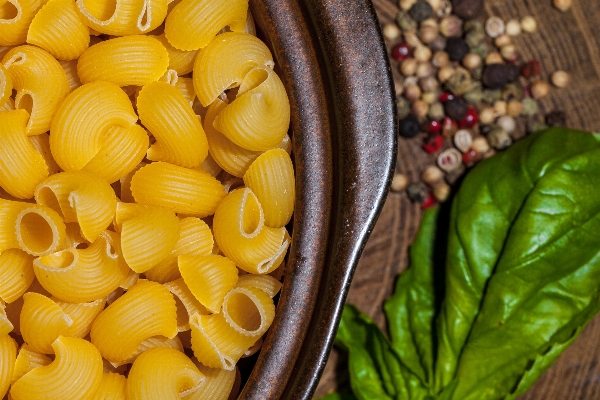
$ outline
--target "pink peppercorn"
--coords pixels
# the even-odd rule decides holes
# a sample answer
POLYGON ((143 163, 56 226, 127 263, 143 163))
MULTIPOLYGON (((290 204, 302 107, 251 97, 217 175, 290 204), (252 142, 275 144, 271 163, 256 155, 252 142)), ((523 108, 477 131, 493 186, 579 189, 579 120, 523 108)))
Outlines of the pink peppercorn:
POLYGON ((439 97, 440 102, 444 103, 455 98, 455 97, 452 93, 448 92, 442 92, 439 97))
POLYGON ((468 167, 470 167, 476 163, 480 159, 480 155, 473 149, 471 148, 466 152, 462 154, 462 159, 464 164, 468 167))
POLYGON ((540 75, 541 71, 541 65, 539 61, 537 60, 531 60, 523 65, 520 72, 523 77, 528 78, 534 77, 540 75))
POLYGON ((431 137, 427 140, 423 146, 423 147, 426 152, 431 154, 437 152, 442 146, 444 141, 444 137, 440 135, 436 135, 432 137, 431 137))
POLYGON ((434 134, 440 133, 442 129, 442 124, 439 122, 441 121, 433 120, 432 120, 429 125, 428 130, 429 133, 434 134))
POLYGON ((467 114, 459 123, 459 127, 462 129, 467 128, 471 128, 477 124, 479 120, 479 116, 477 112, 473 107, 469 107, 467 114))
POLYGON ((436 205, 436 201, 434 196, 430 193, 426 199, 423 202, 421 206, 424 210, 432 207, 436 205))
POLYGON ((403 61, 410 57, 411 53, 411 47, 406 43, 402 42, 397 44, 392 48, 391 54, 394 59, 399 62, 403 61))

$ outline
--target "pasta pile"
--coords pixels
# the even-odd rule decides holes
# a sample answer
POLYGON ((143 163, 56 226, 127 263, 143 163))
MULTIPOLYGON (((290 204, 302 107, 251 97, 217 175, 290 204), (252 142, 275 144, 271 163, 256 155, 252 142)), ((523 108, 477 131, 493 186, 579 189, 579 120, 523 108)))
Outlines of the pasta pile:
POLYGON ((275 316, 274 296, 280 291, 284 258, 291 239, 286 229, 294 210, 295 182, 289 135, 290 104, 268 48, 256 36, 246 0, 0 0, 0 396, 15 400, 58 399, 227 399, 235 386, 238 359, 256 353, 275 316))

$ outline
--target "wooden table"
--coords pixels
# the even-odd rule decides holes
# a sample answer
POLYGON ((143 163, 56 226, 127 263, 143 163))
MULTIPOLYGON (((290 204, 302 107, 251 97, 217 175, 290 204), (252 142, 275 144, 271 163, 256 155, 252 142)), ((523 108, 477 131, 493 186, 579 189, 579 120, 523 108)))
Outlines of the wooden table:
MULTIPOLYGON (((523 59, 537 59, 541 62, 545 76, 556 70, 567 70, 571 76, 571 85, 564 89, 552 89, 551 94, 540 102, 543 111, 562 110, 567 114, 567 127, 600 132, 600 0, 573 0, 573 7, 564 14, 552 7, 552 0, 486 0, 486 14, 499 16, 505 21, 531 14, 538 22, 538 32, 517 36, 514 41, 523 59)), ((391 293, 396 277, 408 266, 407 250, 418 228, 421 212, 419 205, 411 203, 405 194, 391 193, 358 265, 348 299, 369 315, 384 329, 385 323, 381 304, 391 293)), ((558 361, 521 400, 600 400, 600 316, 594 319, 579 338, 561 357, 558 361)), ((417 180, 423 166, 434 163, 434 159, 422 150, 418 141, 400 139, 396 171, 407 175, 412 180, 417 180)), ((349 390, 345 355, 335 349, 330 358, 315 397, 319 397, 338 388, 349 390)), ((393 22, 398 9, 396 3, 389 0, 373 0, 381 23, 393 22)), ((392 63, 393 74, 398 77, 397 64, 392 63)))

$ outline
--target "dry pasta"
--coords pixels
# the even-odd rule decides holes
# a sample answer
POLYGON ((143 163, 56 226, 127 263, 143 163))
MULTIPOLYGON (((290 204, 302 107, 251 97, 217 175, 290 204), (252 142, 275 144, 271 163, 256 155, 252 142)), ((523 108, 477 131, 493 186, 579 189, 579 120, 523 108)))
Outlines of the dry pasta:
POLYGON ((190 329, 189 322, 191 316, 197 313, 203 315, 208 315, 210 312, 198 300, 190 290, 182 277, 173 281, 165 283, 164 286, 174 295, 177 306, 178 328, 179 332, 187 331, 190 329))
POLYGON ((9 320, 5 309, 6 307, 3 301, 0 300, 0 335, 2 335, 10 333, 14 328, 14 326, 10 320, 9 320))
POLYGON ((14 339, 7 334, 2 334, 0 337, 0 397, 4 397, 8 390, 10 385, 17 356, 17 345, 14 339))
POLYGON ((0 104, 3 104, 8 101, 12 93, 13 86, 12 83, 12 79, 10 75, 4 66, 0 63, 0 104))
POLYGON ((67 77, 70 89, 72 91, 81 86, 81 82, 77 73, 77 60, 71 60, 67 61, 58 61, 65 72, 67 77))
POLYGON ((0 46, 9 46, 22 44, 26 41, 27 33, 29 26, 35 15, 45 2, 42 0, 6 0, 0 8, 0 46))
POLYGON ((224 369, 212 368, 207 367, 199 363, 196 364, 201 373, 205 376, 205 382, 199 389, 184 399, 187 400, 202 400, 206 399, 217 400, 227 400, 229 397, 235 382, 237 369, 229 371, 224 369))
POLYGON ((64 336, 80 338, 83 338, 90 332, 92 323, 96 317, 104 308, 106 301, 104 298, 85 303, 71 303, 63 301, 57 298, 53 298, 53 299, 73 321, 73 324, 63 332, 64 336))
POLYGON ((98 33, 102 33, 110 35, 131 35, 149 32, 156 28, 162 23, 166 16, 167 12, 167 0, 122 0, 110 3, 104 0, 77 0, 77 5, 83 17, 90 29, 98 33))
POLYGON ((167 348, 174 349, 178 351, 183 353, 184 350, 183 345, 178 335, 171 339, 160 335, 143 340, 132 355, 125 360, 118 362, 111 362, 111 365, 118 368, 119 366, 134 363, 138 356, 150 349, 159 348, 167 348))
POLYGON ((35 368, 48 365, 52 362, 51 358, 44 354, 36 352, 30 348, 27 344, 23 344, 19 350, 17 356, 11 380, 11 385, 24 375, 35 368))
POLYGON ((126 400, 127 398, 126 390, 127 382, 127 378, 119 373, 111 372, 104 372, 99 386, 95 394, 89 400, 126 400))
POLYGON ((166 37, 164 33, 156 37, 155 35, 156 39, 160 41, 166 49, 169 55, 169 64, 168 68, 176 71, 180 76, 185 75, 192 72, 195 59, 199 50, 186 51, 177 49, 170 44, 166 37))
POLYGON ((29 140, 38 153, 42 156, 46 164, 48 171, 49 175, 52 175, 58 173, 60 169, 58 165, 54 159, 50 149, 49 136, 47 133, 45 133, 38 135, 28 136, 29 140))
POLYGON ((2 280, 0 280, 0 299, 5 302, 12 303, 24 294, 34 280, 35 276, 33 269, 33 261, 34 257, 26 253, 20 249, 15 248, 3 251, 0 255, 0 276, 2 276, 2 280))

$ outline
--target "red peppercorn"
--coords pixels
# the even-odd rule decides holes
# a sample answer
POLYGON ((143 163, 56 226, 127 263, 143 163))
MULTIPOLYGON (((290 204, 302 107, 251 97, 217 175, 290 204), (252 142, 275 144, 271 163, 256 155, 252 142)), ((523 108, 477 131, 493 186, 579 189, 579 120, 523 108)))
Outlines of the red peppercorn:
POLYGON ((477 124, 479 120, 479 116, 477 112, 473 107, 469 107, 467 114, 459 123, 459 127, 462 129, 467 128, 471 128, 477 124))
POLYGON ((432 120, 429 125, 428 130, 429 133, 433 134, 440 133, 442 129, 442 125, 439 121, 435 120, 432 120))
POLYGON ((462 159, 464 164, 468 167, 470 167, 476 163, 480 159, 480 155, 475 150, 471 148, 466 152, 462 154, 462 159))
POLYGON ((423 201, 422 205, 421 205, 424 210, 432 207, 436 205, 436 201, 433 195, 430 193, 427 198, 423 201))
POLYGON ((529 78, 534 77, 540 75, 541 71, 541 65, 539 61, 537 60, 531 60, 523 65, 521 68, 521 75, 526 78, 529 78))
POLYGON ((403 61, 410 57, 411 53, 411 47, 406 43, 402 42, 397 44, 392 48, 391 54, 394 59, 399 62, 403 61))
POLYGON ((452 93, 448 92, 442 92, 439 97, 439 101, 443 103, 444 103, 455 98, 455 97, 452 93))
POLYGON ((442 146, 444 141, 444 137, 440 135, 434 135, 436 136, 431 136, 425 143, 423 146, 424 150, 428 153, 434 153, 438 151, 442 146))

